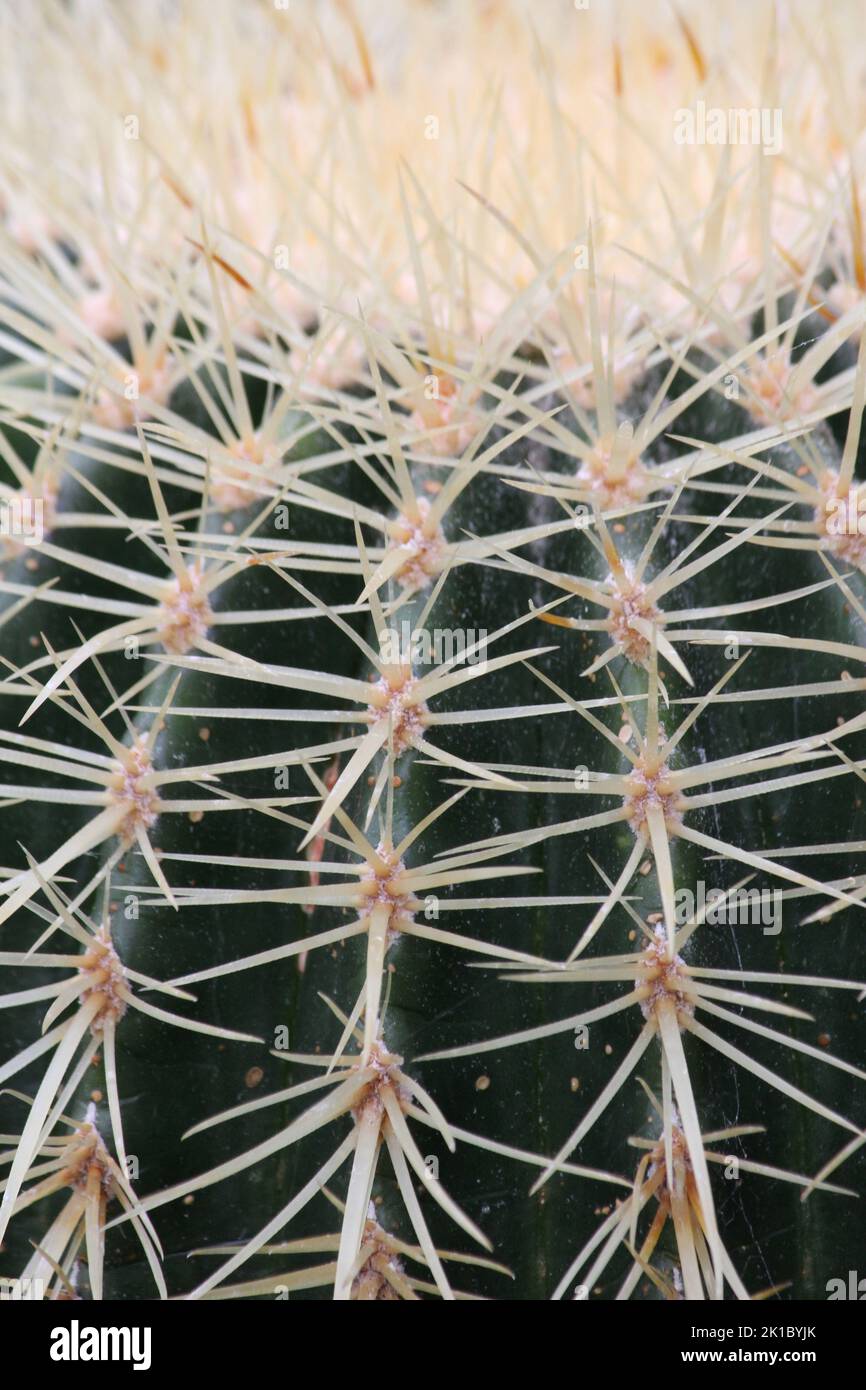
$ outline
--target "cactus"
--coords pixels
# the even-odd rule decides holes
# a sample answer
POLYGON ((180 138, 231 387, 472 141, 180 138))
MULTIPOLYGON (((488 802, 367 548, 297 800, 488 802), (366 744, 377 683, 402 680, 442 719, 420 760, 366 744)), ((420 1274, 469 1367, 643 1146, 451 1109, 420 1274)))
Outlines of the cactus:
POLYGON ((866 1171, 862 923, 866 613, 861 441, 866 359, 856 6, 834 6, 818 44, 802 8, 624 6, 614 40, 605 9, 444 4, 212 5, 99 9, 46 3, 0 15, 14 138, 0 174, 0 495, 5 523, 0 601, 0 802, 7 846, 0 890, 0 1127, 3 1131, 0 1274, 53 1298, 820 1298, 858 1259, 854 1203, 866 1171), (742 107, 747 92, 758 138, 701 140, 684 118, 742 107), (498 96, 478 76, 485 52, 501 55, 505 85, 498 96))

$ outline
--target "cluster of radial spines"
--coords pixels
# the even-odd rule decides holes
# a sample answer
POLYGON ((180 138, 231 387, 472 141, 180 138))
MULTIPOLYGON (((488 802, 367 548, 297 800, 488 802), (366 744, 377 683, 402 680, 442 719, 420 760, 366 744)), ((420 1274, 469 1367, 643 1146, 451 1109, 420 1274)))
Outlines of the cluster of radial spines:
POLYGON ((372 725, 386 724, 393 741, 394 754, 398 756, 414 745, 422 735, 430 713, 418 690, 419 680, 410 664, 387 665, 381 677, 371 679, 370 700, 367 712, 372 725))
MULTIPOLYGON (((659 486, 624 432, 604 433, 577 470, 576 480, 604 513, 642 503, 659 486)), ((419 454, 460 455, 475 431, 477 391, 458 389, 452 378, 439 373, 437 393, 419 405, 408 423, 419 454)), ((159 417, 175 379, 177 365, 169 353, 139 364, 134 395, 126 396, 128 382, 122 373, 109 389, 99 385, 90 417, 100 427, 119 431, 146 417, 159 417)), ((410 749, 423 734, 428 714, 411 669, 393 668, 375 680, 366 713, 371 723, 388 723, 394 755, 410 749)), ((440 526, 428 527, 422 498, 420 522, 401 516, 387 524, 387 539, 407 554, 395 577, 408 591, 426 586, 442 572, 446 543, 440 526)), ((118 834, 128 844, 153 825, 158 811, 147 749, 136 744, 109 788, 109 801, 123 812, 118 834)), ((647 840, 650 810, 659 811, 672 833, 681 821, 682 808, 664 763, 643 759, 628 777, 624 805, 632 831, 647 840)), ((239 466, 219 469, 211 492, 215 503, 226 510, 251 505, 278 459, 249 432, 228 450, 239 466)), ((789 391, 790 362, 779 354, 758 361, 748 374, 753 418, 772 424, 812 409, 816 401, 809 383, 793 400, 789 391)), ((192 577, 188 587, 179 579, 171 596, 163 601, 158 635, 168 654, 185 654, 205 635, 212 615, 206 598, 192 577)), ((659 611, 644 602, 642 586, 614 600, 609 632, 625 657, 643 666, 651 656, 649 640, 635 627, 635 620, 654 622, 659 611)), ((660 945, 647 948, 644 972, 654 983, 649 1012, 668 996, 674 999, 678 1013, 689 1008, 678 970, 680 959, 670 960, 660 945)), ((405 911, 399 885, 400 864, 386 865, 384 872, 361 873, 360 897, 389 906, 389 931, 405 911)), ((119 322, 117 302, 104 291, 92 289, 79 300, 82 323, 99 337, 115 337, 119 322)), ((310 326, 309 300, 299 289, 284 284, 269 293, 272 301, 305 328, 310 326)), ((571 390, 581 408, 599 407, 601 393, 588 363, 574 357, 567 367, 586 369, 571 390)), ((9 229, 21 245, 36 249, 47 228, 33 230, 19 214, 18 199, 10 197, 5 212, 9 229)), ((832 551, 849 563, 861 563, 858 538, 842 537, 818 516, 832 551)), ((110 993, 113 968, 106 949, 85 969, 93 971, 94 984, 84 998, 110 993)), ((555 376, 566 366, 566 313, 546 322, 556 344, 550 355, 555 376)), ((312 234, 306 242, 313 280, 330 272, 331 246, 312 234)), ((267 314, 238 317, 236 332, 267 336, 267 314)), ((657 44, 653 61, 662 69, 676 69, 682 58, 669 44, 657 44)), ((634 378, 614 366, 612 399, 619 404, 634 378)), ((400 1059, 379 1052, 380 1041, 373 1046, 385 1085, 400 1059)), ((331 385, 357 380, 358 362, 344 377, 335 369, 323 375, 318 384, 331 385)), ((236 279, 225 300, 248 311, 249 304, 236 279)), ((376 88, 355 78, 348 82, 354 100, 376 88)), ((245 215, 259 206, 258 198, 237 196, 245 215)), ((413 299, 421 297, 416 279, 410 277, 413 299)), ((310 377, 323 357, 321 353, 310 361, 310 377)), ((375 298, 381 294, 388 289, 375 281, 375 298)), ((748 248, 754 267, 757 263, 754 244, 748 248)), ((252 130, 260 126, 254 113, 249 118, 252 130)))
POLYGON ((362 1248, 369 1251, 353 1280, 351 1296, 354 1301, 397 1301, 400 1297, 394 1282, 395 1276, 402 1281, 405 1271, 399 1248, 378 1223, 373 1212, 365 1224, 362 1248))
POLYGON ((671 957, 667 936, 663 928, 657 927, 651 940, 644 950, 638 967, 637 986, 642 995, 640 1006, 646 1020, 654 1016, 663 1001, 673 1003, 678 1021, 682 1025, 683 1018, 693 1016, 695 1007, 693 993, 689 990, 688 978, 684 970, 685 961, 678 955, 671 957))
POLYGON ((107 1148, 92 1120, 85 1120, 70 1139, 66 1155, 66 1164, 60 1176, 69 1186, 90 1194, 96 1187, 107 1199, 112 1195, 115 1183, 107 1148))
POLYGON ((633 442, 633 428, 627 423, 615 433, 600 437, 580 465, 576 474, 576 481, 602 512, 608 513, 643 503, 658 485, 646 467, 633 442))
POLYGON ((165 651, 172 654, 183 655, 200 644, 207 634, 213 619, 213 612, 207 590, 203 583, 204 571, 199 563, 187 568, 181 577, 174 578, 168 585, 155 622, 155 629, 165 651))
POLYGON ((79 972, 83 988, 78 996, 82 1006, 91 1001, 96 1005, 96 1011, 90 1026, 94 1036, 98 1036, 104 1031, 107 1021, 116 1025, 128 1010, 125 995, 128 986, 126 973, 112 942, 107 928, 102 928, 92 940, 82 957, 79 972))
POLYGON ((410 429, 414 428, 427 437, 424 445, 435 453, 451 456, 462 454, 478 429, 478 414, 475 408, 480 393, 477 387, 465 388, 447 373, 433 373, 427 379, 429 384, 424 388, 410 417, 410 429))
POLYGON ((631 664, 645 666, 651 654, 651 640, 646 635, 645 627, 658 625, 662 617, 661 611, 648 595, 647 585, 634 579, 626 572, 623 582, 615 585, 608 620, 608 628, 611 640, 631 664))
POLYGON ((373 1073, 360 1089, 352 1111, 357 1122, 367 1116, 381 1117, 384 1109, 381 1091, 386 1087, 396 1098, 404 1110, 410 1101, 410 1095, 401 1081, 400 1071, 404 1058, 387 1050, 380 1036, 366 1051, 363 1060, 363 1068, 373 1073))
POLYGON ((262 496, 261 486, 268 481, 269 472, 278 464, 280 457, 279 449, 262 438, 260 431, 253 431, 248 437, 231 441, 228 450, 229 460, 219 460, 211 490, 212 499, 218 508, 227 512, 248 508, 258 502, 262 496))
POLYGON ((780 350, 761 357, 745 373, 745 384, 748 392, 750 413, 760 423, 770 425, 807 415, 816 408, 819 398, 812 384, 808 382, 796 387, 792 381, 793 365, 787 352, 780 350))
POLYGON ((401 927, 412 921, 417 901, 405 881, 405 862, 397 857, 393 847, 380 843, 376 846, 375 857, 371 862, 364 864, 360 872, 357 894, 358 911, 363 916, 369 915, 377 904, 388 909, 388 926, 389 936, 396 936, 400 931, 401 927))
POLYGON ((116 772, 112 775, 107 791, 108 803, 121 813, 116 833, 123 844, 132 844, 140 834, 155 825, 159 812, 159 797, 154 775, 154 766, 147 736, 139 735, 123 755, 116 772))
POLYGON ((634 833, 649 839, 648 813, 652 808, 660 811, 669 830, 673 832, 682 821, 684 800, 670 774, 670 767, 658 757, 643 754, 625 779, 627 791, 623 802, 629 824, 634 833))
POLYGON ((447 553, 447 545, 443 528, 431 514, 430 501, 423 496, 416 499, 416 515, 412 517, 401 515, 387 523, 387 534, 390 545, 398 548, 405 553, 405 559, 396 573, 396 579, 407 591, 422 590, 443 571, 447 553))

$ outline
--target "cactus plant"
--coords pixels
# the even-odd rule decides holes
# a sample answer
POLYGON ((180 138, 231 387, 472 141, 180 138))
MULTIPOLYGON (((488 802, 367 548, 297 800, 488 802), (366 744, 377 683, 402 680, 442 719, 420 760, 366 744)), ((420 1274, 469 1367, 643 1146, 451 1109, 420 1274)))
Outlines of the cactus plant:
POLYGON ((105 7, 45 4, 0 10, 13 137, 0 169, 0 444, 5 548, 0 586, 0 802, 6 834, 0 898, 0 1127, 3 1131, 0 1275, 53 1299, 818 1298, 858 1260, 854 1202, 866 1172, 862 922, 866 615, 861 426, 866 390, 862 125, 853 3, 818 18, 805 7, 616 5, 548 7, 418 2, 105 7), (695 113, 733 117, 717 140, 687 133, 695 113), (487 52, 502 58, 501 91, 479 77, 487 52))

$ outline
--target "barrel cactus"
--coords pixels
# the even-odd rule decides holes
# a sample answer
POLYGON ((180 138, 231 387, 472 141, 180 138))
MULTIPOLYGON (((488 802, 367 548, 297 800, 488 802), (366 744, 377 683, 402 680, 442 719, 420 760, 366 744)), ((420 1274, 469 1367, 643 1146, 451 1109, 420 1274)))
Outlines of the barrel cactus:
POLYGON ((0 436, 3 542, 0 619, 4 856, 0 894, 0 1092, 2 1285, 50 1299, 821 1298, 857 1264, 856 1200, 866 1176, 866 957, 863 952, 866 608, 862 420, 866 389, 862 93, 853 3, 817 15, 805 6, 550 5, 299 3, 45 4, 0 9, 12 133, 0 172, 0 436), (495 53, 501 89, 480 76, 495 53))

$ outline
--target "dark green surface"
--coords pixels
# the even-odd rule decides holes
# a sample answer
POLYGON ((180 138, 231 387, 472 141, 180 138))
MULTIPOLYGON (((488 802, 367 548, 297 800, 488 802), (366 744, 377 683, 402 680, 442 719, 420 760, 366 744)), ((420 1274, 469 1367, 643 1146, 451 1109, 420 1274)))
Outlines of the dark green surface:
MULTIPOLYGON (((635 1037, 641 1020, 635 1010, 593 1027, 588 1051, 576 1051, 573 1034, 476 1057, 414 1065, 414 1055, 526 1027, 603 1003, 623 986, 530 985, 500 981, 494 969, 470 969, 466 953, 403 937, 392 949, 385 1035, 456 1125, 548 1156, 557 1150, 635 1037)), ((363 980, 364 939, 311 954, 303 975, 293 961, 195 987, 198 1018, 263 1036, 266 1045, 215 1042, 131 1014, 122 1026, 118 1047, 127 1149, 140 1160, 139 1193, 152 1193, 254 1145, 300 1109, 273 1108, 180 1143, 182 1131, 209 1115, 302 1077, 268 1052, 277 1026, 288 1025, 293 1049, 333 1048, 341 1027, 317 996, 322 990, 348 1011, 363 980), (247 1083, 253 1066, 264 1072, 254 1090, 247 1083)), ((431 1132, 420 1131, 421 1152, 437 1155, 444 1186, 489 1236, 516 1279, 469 1268, 454 1272, 454 1286, 500 1298, 546 1298, 617 1190, 562 1175, 529 1198, 533 1169, 462 1144, 452 1156, 431 1132)), ((824 1298, 826 1281, 863 1264, 862 1218, 855 1200, 818 1194, 802 1205, 797 1187, 750 1176, 732 1184, 713 1174, 721 1234, 749 1291, 787 1283, 783 1297, 824 1298)), ((136 923, 114 914, 113 937, 125 962, 165 979, 338 923, 338 910, 258 905, 225 909, 145 907, 136 923)), ((349 1120, 289 1152, 155 1215, 172 1293, 192 1287, 212 1264, 184 1258, 196 1246, 246 1238, 264 1224, 336 1145, 349 1120)), ((769 1132, 734 1142, 731 1151, 811 1175, 846 1141, 844 1135, 687 1037, 686 1051, 704 1129, 761 1122, 769 1132)), ((768 938, 757 928, 704 927, 691 941, 686 958, 693 963, 865 978, 861 914, 847 909, 823 925, 797 926, 818 900, 787 900, 782 933, 768 938)), ((862 786, 851 776, 823 784, 710 807, 693 820, 698 829, 749 849, 860 838, 864 832, 862 786)), ((678 750, 682 762, 694 763, 819 732, 858 712, 862 694, 720 705, 705 713, 678 750)), ((466 723, 434 734, 464 759, 615 769, 615 754, 576 714, 514 722, 466 723)), ((840 663, 793 650, 803 634, 862 642, 862 626, 833 589, 804 601, 737 619, 744 627, 791 633, 792 651, 756 651, 737 680, 740 689, 834 678, 840 663)), ((602 893, 589 853, 615 878, 632 846, 631 831, 615 829, 554 838, 500 862, 540 867, 542 874, 457 890, 457 895, 602 893)), ((583 810, 578 798, 473 792, 443 817, 410 851, 417 861, 481 836, 563 820, 583 810)), ((430 627, 494 629, 554 596, 548 587, 490 566, 462 566, 449 576, 429 621, 430 627)), ((817 555, 745 547, 671 596, 666 606, 740 601, 826 578, 817 555)), ((217 761, 324 741, 329 726, 214 720, 205 745, 196 719, 170 718, 158 752, 163 765, 217 761)), ((300 833, 263 814, 219 813, 194 826, 186 816, 163 817, 153 836, 158 849, 293 858, 300 833)), ((441 925, 558 959, 567 954, 593 909, 559 908, 442 914, 441 925)), ((247 654, 282 663, 366 675, 359 652, 323 619, 221 633, 247 654)), ((812 1043, 826 1033, 833 1053, 866 1067, 866 1034, 854 993, 759 988, 813 1012, 814 1024, 759 1015, 760 1021, 812 1043)), ((718 1023, 735 1044, 858 1123, 866 1123, 863 1085, 843 1073, 718 1023)), ((651 1132, 644 1093, 630 1080, 574 1158, 631 1177, 637 1158, 626 1136, 651 1132)), ((606 677, 581 678, 598 639, 530 622, 496 649, 559 644, 539 665, 577 698, 611 693, 606 677)), ((489 478, 473 483, 447 517, 449 539, 526 524, 528 497, 489 478)), ((452 690, 436 708, 506 706, 554 698, 521 665, 452 690)), ((23 806, 5 810, 7 862, 21 862, 15 840, 42 855, 74 827, 74 812, 23 806)), ((185 673, 176 694, 178 705, 292 704, 291 692, 185 673)), ((447 795, 446 774, 406 755, 395 800, 395 831, 409 826, 447 795)), ((107 1295, 151 1298, 154 1290, 135 1243, 126 1231, 108 1236, 107 1295)), ((587 539, 572 533, 523 554, 574 573, 603 575, 587 539)), ((679 884, 730 885, 747 871, 703 862, 700 850, 681 844, 674 855, 679 884)), ((220 597, 225 604, 294 603, 287 585, 258 569, 220 597)), ((381 1160, 380 1219, 394 1233, 413 1239, 386 1157, 381 1160)), ((0 1013, 1 1055, 36 1035, 41 1009, 0 1013)), ((730 413, 723 402, 693 409, 684 431, 709 439, 726 438, 730 413)), ((683 650, 700 693, 728 668, 720 647, 683 650)), ((632 922, 618 908, 593 942, 594 955, 629 950, 632 922)), ((239 873, 167 862, 170 882, 237 886, 239 873)), ((7 1270, 48 1222, 40 1208, 15 1221, 8 1242, 7 1270)), ((296 512, 299 535, 351 541, 351 527, 321 514, 296 512)), ((336 1229, 338 1217, 324 1199, 316 1199, 284 1236, 336 1229)), ((302 576, 327 602, 350 602, 361 588, 357 580, 302 576)), ((439 1246, 469 1250, 470 1242, 426 1199, 425 1211, 439 1246)), ((860 860, 805 857, 796 866, 823 879, 860 871, 860 860)), ((322 478, 326 485, 369 503, 369 485, 348 465, 322 478)), ((149 875, 134 853, 113 881, 114 902, 149 875)), ((660 565, 694 534, 688 522, 674 522, 656 553, 660 565)), ((70 737, 70 720, 47 708, 31 730, 58 739, 70 737)), ((27 616, 4 634, 4 653, 16 664, 27 649, 27 616)), ((631 885, 644 916, 660 907, 652 873, 631 885)), ((244 870, 244 888, 302 882, 303 876, 244 870)), ((273 775, 262 771, 230 782, 245 795, 269 795, 273 775)), ((866 1173, 866 1148, 834 1178, 859 1191, 866 1173)), ((608 1267, 601 1292, 612 1297, 630 1262, 624 1251, 608 1267)), ((636 517, 616 540, 636 556, 647 522, 636 517)), ((659 1053, 654 1044, 637 1071, 658 1091, 659 1053)), ((560 519, 553 503, 532 500, 532 519, 560 519)), ((3 1125, 20 1125, 21 1104, 2 1099, 3 1125)), ((643 675, 613 667, 632 693, 643 689, 643 675)), ((682 680, 667 673, 672 700, 690 694, 682 680)), ((14 924, 4 940, 32 940, 32 929, 14 924)), ((252 1277, 270 1266, 259 1259, 235 1277, 252 1277)), ((680 508, 706 510, 716 502, 704 495, 680 508)), ((291 770, 291 791, 306 791, 302 771, 291 770)), ((37 1068, 13 1084, 33 1091, 37 1068)), ((752 516, 770 504, 746 502, 739 511, 752 516)), ((116 474, 112 496, 125 502, 122 477, 116 474)), ((5 703, 10 728, 21 706, 5 703)), ((615 730, 621 721, 615 708, 604 716, 615 730)), ((298 707, 324 703, 298 694, 298 707)), ((342 1193, 348 1164, 332 1186, 342 1193)), ((581 613, 577 600, 559 611, 581 613)))

